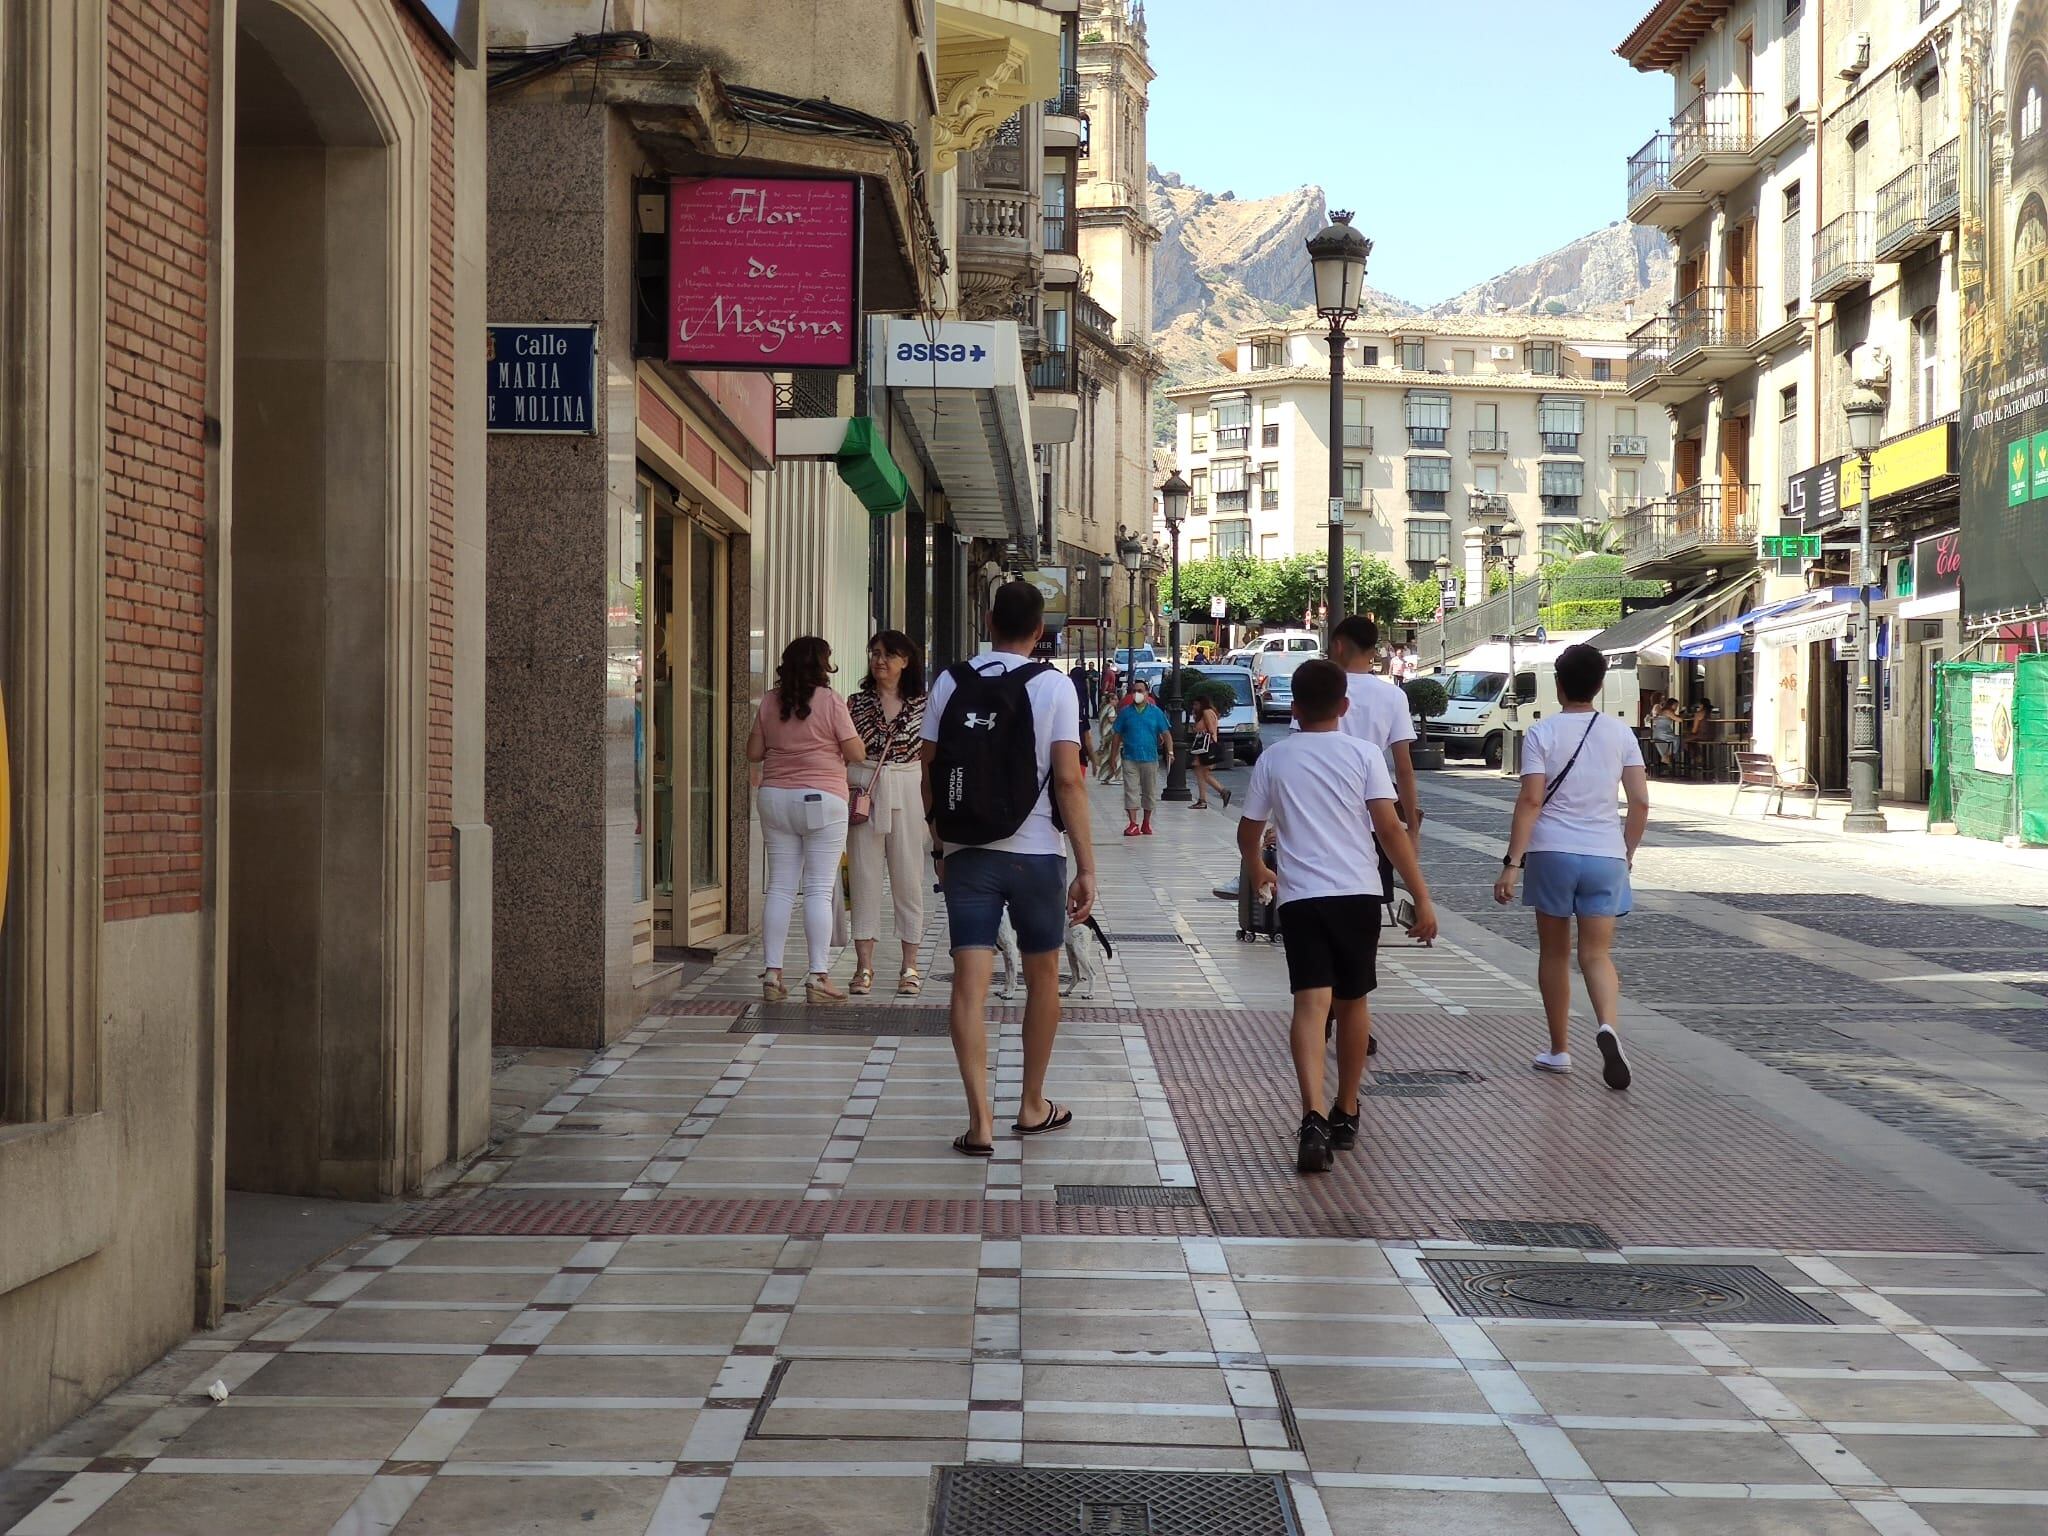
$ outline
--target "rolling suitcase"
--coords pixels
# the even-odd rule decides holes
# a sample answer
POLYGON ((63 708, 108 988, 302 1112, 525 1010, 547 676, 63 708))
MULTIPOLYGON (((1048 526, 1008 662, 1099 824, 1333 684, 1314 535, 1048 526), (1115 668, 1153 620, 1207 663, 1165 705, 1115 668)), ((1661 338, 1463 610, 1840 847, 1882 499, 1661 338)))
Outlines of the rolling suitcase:
MULTIPOLYGON (((1239 942, 1256 942, 1262 938, 1272 944, 1280 941, 1277 901, 1262 901, 1241 875, 1238 902, 1237 938, 1239 942)), ((1262 852, 1268 868, 1277 869, 1277 851, 1268 846, 1262 852)))

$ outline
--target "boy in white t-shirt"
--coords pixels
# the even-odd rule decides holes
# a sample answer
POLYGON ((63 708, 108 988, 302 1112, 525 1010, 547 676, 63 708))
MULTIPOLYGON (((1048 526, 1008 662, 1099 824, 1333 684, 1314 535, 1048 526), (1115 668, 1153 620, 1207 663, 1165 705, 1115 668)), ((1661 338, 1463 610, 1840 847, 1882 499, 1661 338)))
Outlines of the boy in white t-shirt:
POLYGON ((1389 892, 1379 864, 1383 847, 1416 903, 1410 936, 1425 943, 1436 937, 1437 920, 1412 842, 1402 824, 1383 752, 1343 733, 1339 722, 1350 705, 1343 670, 1319 658, 1303 664, 1294 675, 1293 713, 1301 729, 1261 755, 1253 770, 1238 835, 1243 874, 1257 895, 1277 900, 1293 998, 1291 1044, 1303 1105, 1297 1165, 1302 1172, 1327 1171, 1334 1151, 1356 1143, 1370 1026, 1367 996, 1376 983, 1374 936, 1389 892), (1339 1088, 1324 1114, 1325 1022, 1335 1002, 1339 1088), (1260 856, 1268 821, 1277 831, 1278 874, 1260 856))

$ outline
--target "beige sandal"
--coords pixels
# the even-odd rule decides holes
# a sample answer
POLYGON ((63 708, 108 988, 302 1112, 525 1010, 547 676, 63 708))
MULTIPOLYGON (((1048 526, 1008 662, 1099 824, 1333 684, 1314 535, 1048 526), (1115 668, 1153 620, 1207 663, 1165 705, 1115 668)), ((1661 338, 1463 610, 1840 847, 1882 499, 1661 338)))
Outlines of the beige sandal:
POLYGON ((848 990, 851 995, 867 995, 873 990, 874 974, 872 968, 863 967, 855 970, 851 979, 848 990))
POLYGON ((775 1003, 786 1001, 789 995, 789 988, 778 976, 772 976, 767 972, 762 972, 762 988, 764 1002, 775 1003))
POLYGON ((921 994, 922 979, 921 973, 916 967, 910 967, 902 971, 896 991, 898 996, 911 997, 921 994))
POLYGON ((819 974, 806 979, 805 987, 806 1001, 812 1004, 841 1002, 846 1000, 848 994, 833 986, 828 979, 819 974))

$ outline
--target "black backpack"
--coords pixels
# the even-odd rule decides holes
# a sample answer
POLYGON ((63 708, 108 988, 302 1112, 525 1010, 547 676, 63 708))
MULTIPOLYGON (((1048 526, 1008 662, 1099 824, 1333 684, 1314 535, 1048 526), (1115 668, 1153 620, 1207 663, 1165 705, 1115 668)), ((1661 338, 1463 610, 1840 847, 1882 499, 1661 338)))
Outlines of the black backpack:
MULTIPOLYGON (((950 668, 953 687, 939 724, 930 775, 933 819, 938 838, 951 846, 984 846, 1009 838, 1023 826, 1050 780, 1037 772, 1035 727, 1028 689, 1032 679, 1052 669, 1043 662, 984 672, 968 661, 950 668)), ((1054 805, 1055 826, 1061 820, 1054 805)))

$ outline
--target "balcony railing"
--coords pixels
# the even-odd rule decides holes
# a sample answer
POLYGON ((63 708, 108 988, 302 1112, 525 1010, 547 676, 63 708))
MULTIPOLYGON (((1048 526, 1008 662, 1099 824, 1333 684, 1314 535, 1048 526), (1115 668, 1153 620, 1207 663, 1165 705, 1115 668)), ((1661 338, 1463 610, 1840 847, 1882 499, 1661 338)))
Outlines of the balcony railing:
POLYGON ((1582 432, 1568 430, 1544 430, 1540 432, 1542 448, 1545 453, 1570 454, 1578 454, 1582 432))
POLYGON ((1870 281, 1875 263, 1870 210, 1855 210, 1838 215, 1822 226, 1814 237, 1814 255, 1812 297, 1817 302, 1837 299, 1870 281))
POLYGON ((1956 227, 1959 216, 1960 165, 1958 140, 1953 139, 1931 153, 1926 163, 1926 188, 1924 196, 1924 216, 1927 228, 1932 231, 1956 227))
POLYGON ((1114 341, 1117 322, 1115 316, 1089 295, 1084 292, 1077 296, 1073 305, 1075 322, 1081 328, 1106 341, 1114 341))
POLYGON ((1673 335, 1672 362, 1680 362, 1701 349, 1749 347, 1756 339, 1758 289, 1751 287, 1703 287, 1684 296, 1674 308, 1671 318, 1673 335))
POLYGON ((1061 350, 1046 353, 1030 369, 1030 384, 1033 389, 1057 392, 1071 392, 1075 387, 1073 362, 1069 352, 1061 350))
POLYGON ((1646 381, 1658 373, 1668 369, 1675 341, 1671 317, 1667 315, 1652 319, 1630 333, 1629 378, 1632 384, 1646 381))
POLYGON ((1692 163, 1710 154, 1745 154, 1754 147, 1757 93, 1744 91, 1702 92, 1672 120, 1672 171, 1681 178, 1692 163))
POLYGON ((1244 490, 1220 491, 1216 493, 1216 508, 1218 515, 1245 512, 1248 508, 1249 491, 1244 490))
POLYGON ((1353 448, 1370 452, 1373 447, 1373 428, 1368 424, 1349 423, 1342 426, 1342 447, 1353 448))
POLYGON ((1029 192, 980 189, 961 192, 961 235, 966 239, 991 241, 1029 241, 1036 199, 1029 192))
POLYGON ((1879 187, 1875 206, 1873 251, 1878 260, 1886 260, 1917 247, 1925 233, 1924 198, 1926 179, 1924 166, 1914 163, 1879 187))
POLYGON ((1276 510, 1279 505, 1279 492, 1277 488, 1270 488, 1262 487, 1260 491, 1260 504, 1262 510, 1276 510))
POLYGON ((1658 562, 1668 539, 1672 505, 1667 499, 1639 504, 1620 512, 1614 520, 1622 546, 1625 570, 1633 571, 1658 562))
POLYGON ((1729 482, 1703 482, 1679 491, 1672 497, 1669 554, 1754 547, 1757 535, 1756 487, 1729 482))
POLYGON ((1670 188, 1672 137, 1669 133, 1657 133, 1628 160, 1628 207, 1633 210, 1646 198, 1670 188))
POLYGON ((1473 454, 1499 455, 1509 452, 1509 434, 1504 430, 1474 429, 1469 432, 1469 452, 1473 454))
POLYGON ((1048 114, 1077 117, 1081 114, 1081 93, 1077 70, 1071 67, 1061 67, 1059 87, 1055 94, 1044 101, 1044 109, 1048 114))
POLYGON ((1644 435, 1611 435, 1608 439, 1608 453, 1610 458, 1643 458, 1647 456, 1648 446, 1648 438, 1644 435))
POLYGON ((1043 250, 1047 253, 1073 255, 1077 253, 1077 235, 1076 222, 1065 208, 1049 208, 1042 210, 1040 225, 1043 250))
POLYGON ((1246 425, 1217 428, 1215 435, 1217 452, 1224 453, 1244 450, 1248 447, 1250 427, 1246 425))
POLYGON ((1409 425, 1407 429, 1409 447, 1414 448, 1441 448, 1446 446, 1448 429, 1443 427, 1409 425))

